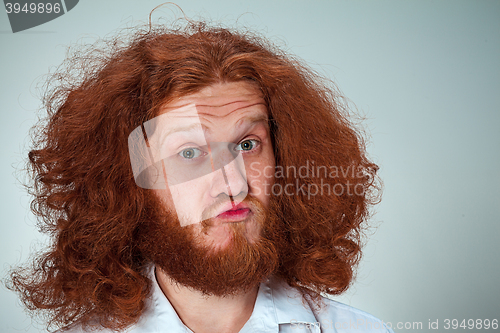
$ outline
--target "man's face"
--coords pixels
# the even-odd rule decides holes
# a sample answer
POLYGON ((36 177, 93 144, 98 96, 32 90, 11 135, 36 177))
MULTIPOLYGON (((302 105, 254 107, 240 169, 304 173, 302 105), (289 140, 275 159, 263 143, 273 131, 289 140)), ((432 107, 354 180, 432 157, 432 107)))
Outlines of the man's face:
POLYGON ((154 204, 151 220, 141 226, 138 244, 144 256, 176 282, 208 294, 222 296, 236 293, 253 287, 276 270, 279 260, 279 246, 282 242, 282 230, 276 201, 270 199, 273 172, 275 164, 268 123, 268 113, 263 99, 259 91, 253 84, 245 82, 212 85, 195 94, 183 97, 173 101, 163 107, 159 116, 144 124, 144 133, 147 138, 147 143, 139 141, 143 136, 143 129, 135 130, 129 138, 132 165, 137 184, 154 192, 151 199, 154 204), (134 162, 143 159, 152 162, 134 167, 134 162))
POLYGON ((249 242, 253 242, 259 237, 260 227, 255 217, 256 211, 246 198, 250 196, 257 199, 266 209, 269 203, 270 189, 273 179, 266 177, 274 167, 274 156, 269 131, 267 108, 259 90, 250 82, 215 84, 195 94, 176 99, 162 108, 158 117, 144 126, 154 161, 162 160, 161 166, 166 183, 163 189, 154 189, 155 193, 172 213, 176 213, 181 227, 190 225, 200 237, 198 240, 206 245, 211 244, 213 249, 224 248, 231 242, 233 229, 237 226, 249 242))

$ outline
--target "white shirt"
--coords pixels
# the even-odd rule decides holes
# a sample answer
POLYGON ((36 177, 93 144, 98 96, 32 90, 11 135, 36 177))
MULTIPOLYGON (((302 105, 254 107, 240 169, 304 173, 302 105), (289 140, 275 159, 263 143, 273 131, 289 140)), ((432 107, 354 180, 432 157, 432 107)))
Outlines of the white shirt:
MULTIPOLYGON (((328 333, 332 332, 345 333, 349 332, 354 333, 393 333, 392 329, 386 327, 382 321, 367 313, 346 305, 323 297, 324 306, 318 311, 308 303, 303 303, 302 293, 276 278, 271 278, 261 283, 252 315, 240 331, 242 333, 328 333)), ((152 270, 152 294, 149 300, 148 305, 139 322, 128 328, 125 332, 130 333, 194 333, 185 326, 168 300, 161 290, 154 276, 154 270, 152 270)), ((78 326, 70 330, 60 332, 78 333, 85 332, 78 326)), ((102 329, 94 332, 107 333, 112 331, 102 329)))

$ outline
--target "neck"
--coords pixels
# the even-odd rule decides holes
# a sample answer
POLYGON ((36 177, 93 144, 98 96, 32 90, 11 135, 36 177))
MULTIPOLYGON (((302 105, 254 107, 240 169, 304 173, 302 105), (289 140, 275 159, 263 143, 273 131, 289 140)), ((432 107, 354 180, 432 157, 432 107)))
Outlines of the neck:
POLYGON ((258 291, 258 286, 240 294, 222 297, 216 296, 207 296, 196 290, 175 283, 164 271, 157 267, 156 270, 156 277, 160 287, 164 294, 168 299, 182 321, 191 330, 196 333, 215 332, 228 333, 239 332, 245 324, 252 314, 258 291))

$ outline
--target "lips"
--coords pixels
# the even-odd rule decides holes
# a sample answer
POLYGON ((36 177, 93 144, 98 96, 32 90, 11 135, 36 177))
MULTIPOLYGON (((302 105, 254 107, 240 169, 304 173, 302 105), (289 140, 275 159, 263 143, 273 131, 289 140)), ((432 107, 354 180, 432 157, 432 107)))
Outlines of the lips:
POLYGON ((241 221, 245 219, 250 215, 251 211, 248 205, 244 203, 240 203, 236 205, 229 203, 229 208, 226 204, 221 211, 216 217, 217 218, 222 220, 225 222, 237 222, 241 221))

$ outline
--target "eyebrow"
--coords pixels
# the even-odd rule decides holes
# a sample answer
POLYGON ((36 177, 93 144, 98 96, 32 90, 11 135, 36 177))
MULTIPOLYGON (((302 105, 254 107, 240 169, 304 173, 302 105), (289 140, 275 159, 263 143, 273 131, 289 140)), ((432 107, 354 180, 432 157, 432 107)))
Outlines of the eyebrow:
POLYGON ((238 126, 240 126, 241 125, 243 121, 248 121, 250 127, 259 123, 265 123, 267 124, 269 120, 267 114, 260 114, 258 115, 254 115, 246 117, 243 118, 237 121, 235 125, 238 126))
POLYGON ((190 125, 185 126, 172 129, 171 129, 167 132, 164 135, 165 138, 173 134, 180 132, 191 132, 200 127, 201 124, 201 126, 203 131, 205 131, 209 129, 204 125, 199 122, 198 123, 194 123, 190 125))
POLYGON ((205 132, 206 128, 202 124, 198 123, 194 123, 189 125, 171 129, 165 133, 162 133, 159 138, 155 139, 152 139, 155 137, 156 131, 152 133, 151 137, 148 136, 146 131, 143 132, 148 141, 148 145, 150 144, 151 140, 154 142, 156 141, 159 146, 163 146, 166 140, 172 135, 176 133, 182 133, 182 132, 186 133, 191 132, 198 128, 199 128, 200 124, 205 132))

